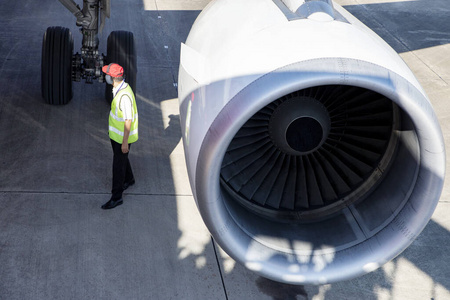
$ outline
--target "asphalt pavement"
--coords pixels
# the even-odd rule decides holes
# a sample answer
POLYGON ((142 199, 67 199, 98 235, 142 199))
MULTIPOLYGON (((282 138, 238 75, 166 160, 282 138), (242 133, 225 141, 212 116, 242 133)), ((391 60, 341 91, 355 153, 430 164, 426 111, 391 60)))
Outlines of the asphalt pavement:
MULTIPOLYGON (((441 199, 431 221, 415 242, 402 254, 376 271, 349 281, 320 286, 293 286, 279 283, 257 276, 229 258, 211 238, 199 215, 189 186, 184 158, 177 99, 177 85, 180 45, 185 40, 196 17, 209 1, 159 0, 112 1, 111 17, 100 35, 100 52, 105 53, 108 34, 116 29, 134 32, 138 56, 138 75, 136 92, 140 121, 140 140, 131 149, 130 157, 137 183, 125 192, 123 205, 107 212, 99 208, 110 197, 112 152, 107 133, 109 106, 104 98, 105 84, 73 83, 73 100, 65 106, 50 106, 41 97, 41 52, 43 32, 50 26, 66 26, 72 31, 76 52, 81 46, 81 35, 72 14, 57 0, 5 0, 0 3, 0 240, 0 300, 27 299, 262 299, 327 299, 450 299, 450 182, 446 180, 441 199)), ((401 56, 414 72, 430 98, 441 124, 446 144, 450 146, 450 9, 446 0, 337 0, 348 10, 388 42, 401 56)))

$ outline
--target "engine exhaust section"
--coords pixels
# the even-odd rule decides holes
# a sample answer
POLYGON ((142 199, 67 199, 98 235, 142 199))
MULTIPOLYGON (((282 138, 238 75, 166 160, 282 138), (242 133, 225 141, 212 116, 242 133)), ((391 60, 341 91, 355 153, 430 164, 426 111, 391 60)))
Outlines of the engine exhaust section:
POLYGON ((399 56, 380 38, 341 7, 329 1, 279 0, 216 0, 204 9, 194 24, 187 40, 182 46, 179 79, 180 112, 185 153, 192 190, 202 217, 215 240, 231 257, 262 276, 288 284, 323 284, 349 279, 371 272, 397 256, 411 244, 431 218, 440 197, 445 171, 445 152, 441 130, 430 103, 415 77, 399 56))

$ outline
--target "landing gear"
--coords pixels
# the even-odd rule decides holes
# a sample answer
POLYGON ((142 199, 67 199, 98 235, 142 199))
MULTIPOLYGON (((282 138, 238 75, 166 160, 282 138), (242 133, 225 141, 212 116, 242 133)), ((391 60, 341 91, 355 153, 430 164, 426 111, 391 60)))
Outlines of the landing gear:
POLYGON ((43 37, 41 73, 41 86, 42 96, 47 103, 56 105, 67 104, 72 98, 72 67, 73 45, 73 38, 69 29, 61 27, 49 27, 43 37))
MULTIPOLYGON (((94 81, 105 82, 105 75, 102 71, 103 66, 110 63, 119 63, 124 69, 124 74, 128 83, 135 91, 136 83, 136 54, 133 33, 124 31, 114 31, 109 35, 107 45, 107 56, 98 53, 99 42, 98 32, 102 30, 106 18, 110 17, 110 0, 83 0, 83 10, 72 0, 59 0, 67 9, 73 13, 77 20, 76 25, 81 27, 82 41, 81 53, 73 54, 73 38, 69 29, 61 27, 49 27, 43 37, 41 72, 41 82, 42 96, 47 104, 67 104, 72 98, 72 81, 79 81, 83 80, 91 85, 94 81)), ((106 100, 110 103, 113 99, 110 85, 105 91, 106 100)))
MULTIPOLYGON (((106 64, 115 63, 121 65, 124 69, 124 73, 126 77, 126 81, 135 92, 136 88, 137 60, 135 48, 134 37, 131 32, 123 31, 113 31, 109 36, 107 42, 107 53, 106 64)), ((106 86, 105 91, 105 98, 108 103, 111 103, 113 98, 112 95, 112 90, 111 86, 106 86)))

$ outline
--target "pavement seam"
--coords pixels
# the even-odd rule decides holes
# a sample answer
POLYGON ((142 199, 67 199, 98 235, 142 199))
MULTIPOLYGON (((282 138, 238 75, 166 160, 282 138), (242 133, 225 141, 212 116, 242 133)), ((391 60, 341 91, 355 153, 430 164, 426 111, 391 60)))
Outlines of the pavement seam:
POLYGON ((220 264, 216 247, 215 242, 212 236, 211 235, 211 240, 215 256, 217 264, 219 271, 220 276, 225 296, 225 299, 228 300, 228 297, 226 288, 223 276, 222 271, 220 264))
MULTIPOLYGON (((77 195, 110 195, 110 193, 92 192, 62 192, 42 191, 0 191, 0 194, 56 194, 77 195)), ((192 197, 192 194, 172 194, 152 193, 123 193, 130 196, 177 196, 188 197, 192 197)))

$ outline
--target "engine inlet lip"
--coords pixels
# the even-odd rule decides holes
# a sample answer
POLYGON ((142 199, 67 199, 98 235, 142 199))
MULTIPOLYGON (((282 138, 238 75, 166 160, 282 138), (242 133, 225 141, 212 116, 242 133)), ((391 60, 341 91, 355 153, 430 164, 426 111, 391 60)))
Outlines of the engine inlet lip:
MULTIPOLYGON (((341 59, 330 58, 304 61, 278 69, 251 84, 233 97, 214 120, 204 136, 200 147, 189 158, 196 161, 191 172, 196 175, 192 180, 195 188, 194 196, 203 219, 217 243, 234 259, 262 276, 293 284, 316 284, 330 283, 353 278, 368 273, 364 267, 376 261, 382 263, 394 258, 413 242, 413 238, 407 232, 419 233, 425 227, 437 205, 443 186, 445 170, 445 151, 442 133, 430 103, 419 87, 415 86, 405 78, 386 68, 359 60, 346 59, 345 64, 353 67, 353 72, 347 74, 343 83, 376 91, 392 100, 412 118, 417 133, 418 143, 421 147, 420 158, 420 170, 424 175, 418 181, 408 201, 410 206, 401 209, 395 216, 396 221, 388 224, 369 238, 365 238, 357 244, 334 251, 335 261, 319 271, 312 269, 315 265, 294 264, 306 269, 292 271, 293 262, 298 262, 298 256, 290 252, 280 252, 254 241, 254 235, 246 230, 235 216, 225 200, 220 182, 220 170, 227 147, 242 125, 263 106, 284 95, 313 86, 335 84, 342 84, 341 59), (240 117, 230 123, 230 117, 238 112, 240 117), (433 201, 423 201, 424 194, 433 201), (369 248, 372 255, 366 255, 369 248), (379 239, 383 239, 383 244, 379 244, 379 239), (268 255, 261 256, 261 252, 268 255), (291 76, 286 77, 288 72, 291 76)), ((323 258, 323 253, 311 253, 310 262, 323 258)))

